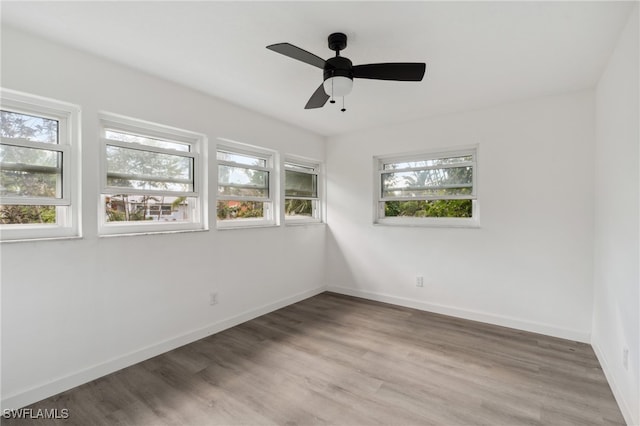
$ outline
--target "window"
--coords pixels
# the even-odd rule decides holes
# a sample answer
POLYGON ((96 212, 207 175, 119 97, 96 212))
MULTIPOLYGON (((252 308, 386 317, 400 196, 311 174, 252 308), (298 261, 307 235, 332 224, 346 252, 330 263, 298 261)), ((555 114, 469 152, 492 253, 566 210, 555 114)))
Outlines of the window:
POLYGON ((204 184, 206 175, 205 164, 206 137, 200 134, 111 114, 101 114, 102 150, 102 187, 99 210, 100 234, 121 234, 206 229, 205 206, 206 197, 204 184))
POLYGON ((254 226, 267 226, 276 224, 276 216, 274 212, 274 197, 276 193, 274 178, 275 153, 261 148, 225 141, 224 145, 218 145, 217 152, 218 184, 217 201, 217 223, 219 228, 254 226))
POLYGON ((0 228, 2 241, 79 236, 80 231, 78 217, 79 175, 79 120, 80 110, 77 106, 53 100, 3 89, 0 93, 1 100, 0 117, 0 228))
POLYGON ((290 224, 295 223, 321 222, 322 218, 321 211, 320 192, 319 188, 321 183, 319 178, 320 174, 320 164, 289 158, 284 162, 285 176, 285 200, 284 207, 285 221, 290 224))
POLYGON ((375 174, 376 184, 376 223, 385 224, 443 226, 478 226, 477 185, 477 147, 452 151, 437 152, 403 156, 379 157, 375 159, 377 169, 375 174))

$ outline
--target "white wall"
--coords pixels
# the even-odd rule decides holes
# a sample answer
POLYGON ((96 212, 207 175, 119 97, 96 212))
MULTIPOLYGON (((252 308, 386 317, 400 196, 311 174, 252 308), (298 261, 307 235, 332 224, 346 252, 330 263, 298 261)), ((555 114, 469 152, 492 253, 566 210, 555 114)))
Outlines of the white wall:
MULTIPOLYGON (((210 142, 209 170, 215 157, 212 147, 218 136, 274 149, 281 152, 324 160, 325 143, 321 137, 125 67, 4 27, 2 31, 2 87, 78 104, 82 107, 83 213, 84 239, 2 244, 2 408, 16 408, 231 325, 321 291, 325 282, 325 225, 217 231, 213 222, 211 231, 179 234, 104 238, 97 237, 98 147, 97 111, 104 110, 207 134, 210 142), (210 291, 219 292, 219 304, 213 308, 207 303, 210 291)), ((209 217, 215 219, 215 206, 210 202, 209 217)))
POLYGON ((594 114, 593 91, 551 97, 358 132, 329 139, 327 149, 328 183, 328 284, 330 290, 587 342, 591 327, 592 287, 594 114), (479 144, 478 158, 480 229, 389 227, 372 224, 373 156, 459 146, 479 144), (415 287, 416 275, 424 275, 424 288, 415 287))
POLYGON ((594 285, 593 325, 592 343, 628 423, 640 425, 640 280, 639 269, 640 259, 639 202, 640 196, 639 149, 640 134, 639 83, 638 5, 621 35, 616 47, 598 84, 596 92, 596 147, 594 285), (628 370, 624 369, 622 362, 624 347, 630 349, 628 370))

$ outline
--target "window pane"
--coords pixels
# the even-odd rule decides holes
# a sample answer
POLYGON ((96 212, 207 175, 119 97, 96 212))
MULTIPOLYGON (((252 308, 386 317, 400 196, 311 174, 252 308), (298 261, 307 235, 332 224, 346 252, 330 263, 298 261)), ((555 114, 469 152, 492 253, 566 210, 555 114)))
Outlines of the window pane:
POLYGON ((383 193, 390 195, 410 195, 415 193, 417 195, 429 195, 431 190, 452 187, 460 187, 471 186, 473 182, 472 171, 472 166, 441 169, 432 169, 406 172, 388 173, 382 174, 382 183, 383 193))
POLYGON ((154 190, 183 191, 193 191, 193 158, 112 146, 107 146, 106 152, 107 164, 107 185, 117 187, 154 190))
POLYGON ((313 200, 287 199, 285 202, 285 216, 292 216, 313 217, 313 200))
POLYGON ((5 138, 26 139, 31 141, 58 144, 58 121, 41 117, 2 110, 0 113, 0 135, 5 138))
POLYGON ((264 202, 247 201, 237 200, 233 200, 229 201, 218 201, 217 206, 217 219, 222 220, 259 219, 264 218, 264 202))
POLYGON ((0 224, 56 224, 56 206, 30 205, 0 205, 0 224))
POLYGON ((58 151, 31 148, 0 144, 0 161, 3 167, 13 167, 17 165, 21 165, 26 167, 31 166, 38 167, 51 168, 52 173, 56 173, 58 164, 58 151))
POLYGON ((61 183, 62 177, 62 153, 55 151, 12 146, 8 145, 0 145, 0 195, 9 196, 40 197, 62 197, 61 183))
POLYGON ((385 217, 439 217, 462 218, 468 218, 472 217, 472 200, 430 200, 428 201, 420 200, 413 201, 391 201, 385 202, 385 217))
POLYGON ((473 155, 465 155, 467 156, 448 157, 442 158, 438 158, 414 161, 403 161, 401 162, 384 164, 384 169, 387 170, 410 168, 430 167, 434 166, 455 164, 465 162, 473 162, 473 155))
POLYGON ((225 195, 252 196, 269 197, 268 189, 269 172, 240 167, 235 167, 220 165, 218 167, 218 195, 225 195))
POLYGON ((102 196, 105 208, 105 217, 107 222, 136 222, 140 221, 157 222, 188 222, 193 221, 196 202, 196 197, 177 197, 146 195, 111 194, 102 196))
POLYGON ((308 197, 317 198, 317 175, 299 172, 290 170, 285 170, 285 195, 288 197, 308 197))
POLYGON ((238 154, 224 151, 217 151, 217 160, 233 162, 243 165, 254 166, 266 167, 267 165, 265 159, 251 156, 247 155, 238 154))
POLYGON ((153 138, 126 133, 110 130, 105 130, 105 138, 118 141, 132 143, 136 143, 144 145, 167 149, 171 149, 184 152, 190 152, 190 144, 153 138))

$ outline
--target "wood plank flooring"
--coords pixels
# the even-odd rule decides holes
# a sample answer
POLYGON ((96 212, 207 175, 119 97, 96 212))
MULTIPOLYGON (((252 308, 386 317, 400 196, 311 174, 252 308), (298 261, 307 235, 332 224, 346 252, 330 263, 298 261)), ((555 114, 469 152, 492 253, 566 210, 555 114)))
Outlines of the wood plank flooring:
MULTIPOLYGON (((67 420, 34 420, 32 424, 92 425, 519 425, 623 425, 624 421, 591 347, 585 344, 329 293, 324 293, 117 372, 32 405, 32 409, 68 408, 70 416, 67 420)), ((3 425, 28 424, 23 420, 4 420, 3 425)))

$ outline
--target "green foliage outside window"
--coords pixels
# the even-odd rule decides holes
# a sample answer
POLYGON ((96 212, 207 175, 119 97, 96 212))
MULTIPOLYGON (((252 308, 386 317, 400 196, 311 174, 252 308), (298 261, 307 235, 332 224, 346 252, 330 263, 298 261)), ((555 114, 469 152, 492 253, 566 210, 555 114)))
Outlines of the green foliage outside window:
POLYGON ((289 199, 285 201, 285 214, 288 216, 309 216, 309 217, 313 215, 313 200, 293 199, 289 199))
POLYGON ((48 224, 56 224, 56 206, 50 206, 18 205, 2 205, 0 208, 0 224, 31 224, 35 223, 48 224))
POLYGON ((452 217, 461 218, 472 217, 472 200, 413 200, 411 201, 391 201, 385 202, 385 217, 452 217))
POLYGON ((217 204, 217 217, 221 220, 232 219, 255 218, 260 218, 264 217, 264 202, 242 201, 219 201, 217 204))

